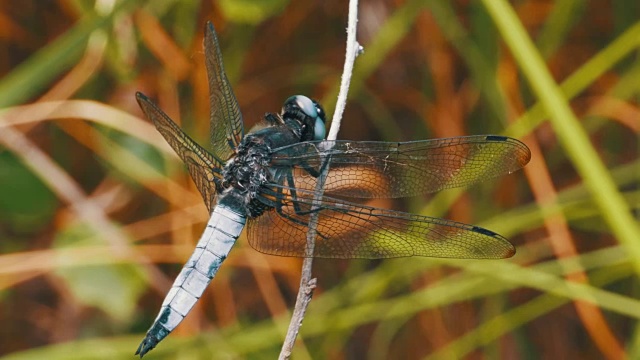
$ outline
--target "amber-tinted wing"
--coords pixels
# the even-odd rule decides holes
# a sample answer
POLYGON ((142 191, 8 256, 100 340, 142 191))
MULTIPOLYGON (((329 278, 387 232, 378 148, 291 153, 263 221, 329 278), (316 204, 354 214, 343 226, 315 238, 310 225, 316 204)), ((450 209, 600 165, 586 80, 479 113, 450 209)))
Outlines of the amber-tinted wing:
POLYGON ((243 121, 239 106, 224 69, 222 57, 217 36, 214 28, 211 22, 206 23, 204 43, 206 64, 209 86, 210 108, 210 137, 213 154, 222 161, 228 160, 233 154, 244 135, 243 121))
MULTIPOLYGON (((515 253, 514 247, 503 237, 486 229, 452 221, 365 206, 323 196, 320 204, 319 223, 313 256, 325 258, 367 258, 371 259, 413 256, 422 256, 452 258, 493 259, 509 257, 515 253)), ((248 221, 248 238, 251 246, 261 252, 274 255, 304 257, 310 210, 314 193, 298 189, 294 197, 289 189, 275 185, 272 189, 265 189, 262 194, 269 199, 279 198, 280 206, 248 221)))
POLYGON ((138 92, 136 98, 141 108, 157 129, 186 165, 191 176, 202 196, 210 213, 214 205, 217 192, 215 182, 221 178, 221 172, 223 164, 217 160, 203 148, 194 141, 160 109, 144 95, 138 92))
POLYGON ((522 142, 508 137, 492 135, 483 135, 408 142, 326 141, 303 142, 273 150, 270 166, 284 170, 291 169, 295 175, 295 187, 309 190, 315 188, 316 178, 309 174, 309 169, 318 171, 323 158, 330 158, 330 169, 326 182, 325 190, 328 195, 346 196, 360 198, 390 198, 405 197, 434 192, 448 188, 466 186, 484 180, 513 172, 523 167, 530 159, 530 151, 522 142))

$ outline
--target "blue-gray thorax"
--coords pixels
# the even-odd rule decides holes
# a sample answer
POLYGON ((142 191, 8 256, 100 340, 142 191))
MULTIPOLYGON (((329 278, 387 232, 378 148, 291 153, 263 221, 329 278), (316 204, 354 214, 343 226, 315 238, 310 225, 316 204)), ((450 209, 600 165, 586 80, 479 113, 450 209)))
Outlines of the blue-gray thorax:
POLYGON ((273 182, 273 172, 269 167, 271 150, 299 142, 301 138, 290 127, 283 125, 265 127, 253 133, 247 134, 236 150, 236 156, 228 161, 223 170, 222 192, 219 196, 219 202, 230 193, 234 193, 232 202, 238 207, 239 197, 243 199, 244 212, 251 217, 256 217, 263 213, 269 206, 259 201, 258 195, 262 187, 273 182))

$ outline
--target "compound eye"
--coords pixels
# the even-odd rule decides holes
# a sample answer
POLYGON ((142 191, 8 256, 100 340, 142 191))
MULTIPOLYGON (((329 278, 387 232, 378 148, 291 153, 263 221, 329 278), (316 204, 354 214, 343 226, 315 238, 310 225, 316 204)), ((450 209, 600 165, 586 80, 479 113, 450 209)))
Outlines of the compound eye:
POLYGON ((314 140, 324 140, 324 139, 326 135, 326 129, 325 125, 324 118, 320 116, 319 115, 316 119, 314 126, 314 140))
POLYGON ((296 107, 302 111, 306 115, 314 119, 318 117, 317 109, 312 100, 305 96, 301 95, 296 95, 288 98, 285 102, 284 108, 286 109, 289 106, 296 107))
POLYGON ((303 95, 296 95, 288 98, 285 102, 283 108, 283 114, 288 112, 290 113, 294 113, 298 111, 302 113, 313 121, 313 140, 322 140, 326 137, 325 118, 325 114, 323 108, 315 101, 303 95))
POLYGON ((325 124, 326 122, 326 116, 324 110, 320 104, 317 101, 313 100, 312 101, 316 109, 317 117, 320 118, 325 124))
POLYGON ((316 100, 312 100, 316 110, 317 115, 316 120, 314 127, 314 140, 324 140, 326 133, 326 116, 324 110, 320 104, 316 100))

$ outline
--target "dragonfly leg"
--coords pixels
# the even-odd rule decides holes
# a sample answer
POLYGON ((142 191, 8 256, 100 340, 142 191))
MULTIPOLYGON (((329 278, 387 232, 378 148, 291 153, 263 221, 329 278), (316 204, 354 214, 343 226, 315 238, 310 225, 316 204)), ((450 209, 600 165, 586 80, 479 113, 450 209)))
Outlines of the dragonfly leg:
MULTIPOLYGON (((303 211, 300 207, 298 200, 297 193, 294 180, 293 175, 290 170, 287 175, 287 180, 293 201, 294 212, 298 215, 307 215, 322 210, 323 208, 319 206, 318 208, 307 211, 303 211)), ((278 188, 278 195, 282 194, 282 188, 278 188)), ((277 198, 280 199, 283 197, 281 196, 277 198)))
POLYGON ((299 165, 302 169, 306 171, 309 175, 315 178, 318 178, 320 175, 321 169, 320 171, 315 169, 311 166, 305 161, 304 161, 299 164, 299 165))
POLYGON ((265 121, 269 124, 274 126, 283 124, 282 123, 282 120, 276 115, 272 113, 266 113, 264 116, 265 121))
MULTIPOLYGON (((283 218, 290 221, 295 224, 306 227, 308 227, 308 222, 295 218, 288 214, 282 211, 282 206, 281 204, 274 207, 277 213, 283 218)), ((322 209, 315 209, 317 210, 304 212, 302 211, 298 212, 296 209, 296 215, 304 215, 321 210, 322 209)), ((317 236, 323 239, 327 239, 320 231, 316 229, 317 236)), ((280 188, 278 192, 282 192, 280 188)), ((294 203, 294 210, 296 206, 294 203)))

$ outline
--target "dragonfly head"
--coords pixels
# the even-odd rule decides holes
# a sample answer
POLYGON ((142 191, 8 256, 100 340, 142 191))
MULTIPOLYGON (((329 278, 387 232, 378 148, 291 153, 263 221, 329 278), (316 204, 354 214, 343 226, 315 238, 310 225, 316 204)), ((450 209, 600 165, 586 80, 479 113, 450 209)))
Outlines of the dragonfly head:
POLYGON ((284 118, 292 118, 299 122, 301 126, 301 141, 316 140, 323 140, 326 134, 325 121, 326 119, 324 110, 320 104, 314 100, 302 95, 296 95, 288 98, 285 102, 280 115, 284 118))

